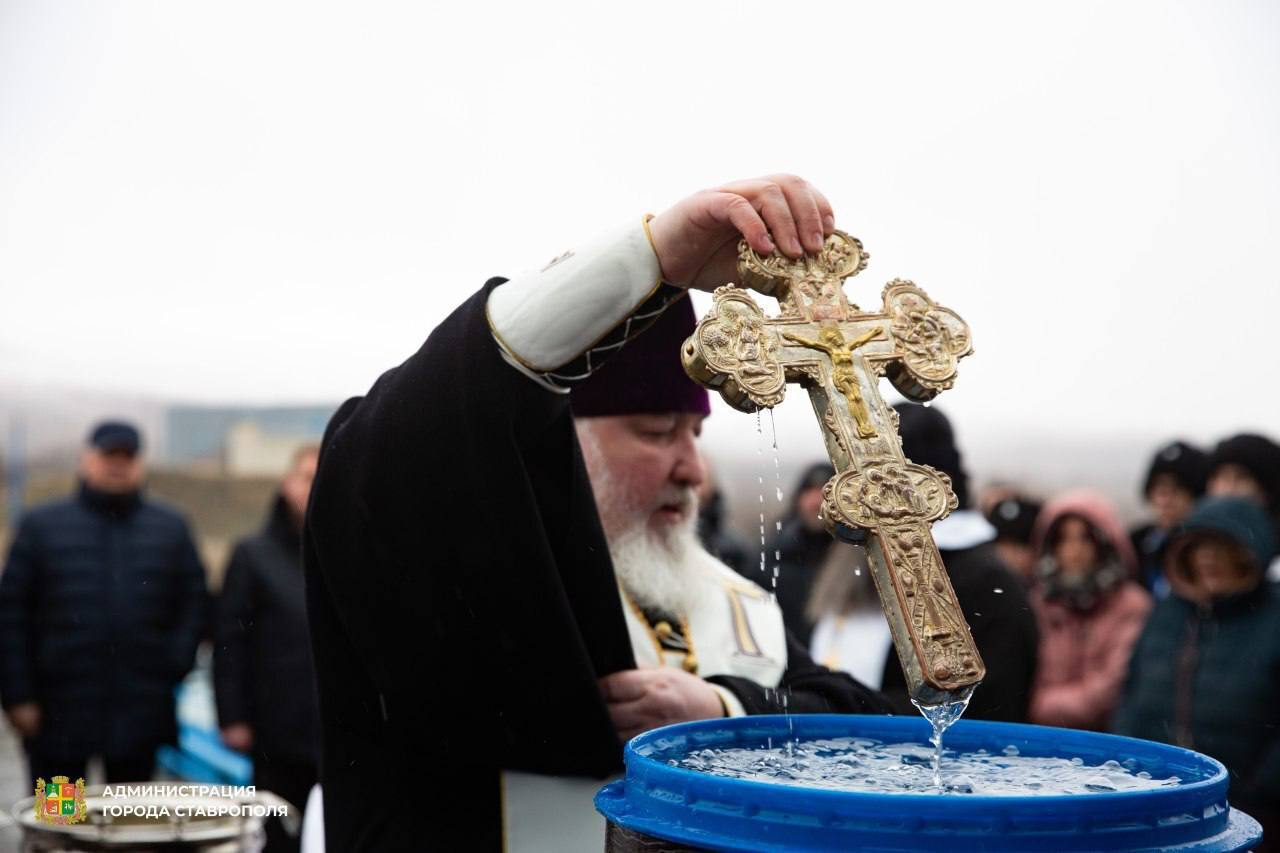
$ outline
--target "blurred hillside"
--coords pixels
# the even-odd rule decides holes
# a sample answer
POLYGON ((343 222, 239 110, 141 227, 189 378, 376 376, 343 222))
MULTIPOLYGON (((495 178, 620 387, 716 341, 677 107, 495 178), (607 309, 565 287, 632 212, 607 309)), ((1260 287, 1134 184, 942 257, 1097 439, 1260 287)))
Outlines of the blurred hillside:
POLYGON ((142 432, 148 471, 148 495, 175 507, 187 517, 192 526, 213 587, 218 588, 230 549, 236 540, 262 525, 279 480, 298 446, 317 442, 334 408, 332 404, 279 406, 229 405, 192 405, 141 396, 52 386, 40 387, 0 381, 0 540, 6 549, 12 532, 6 529, 12 507, 8 490, 14 481, 23 483, 21 505, 26 508, 73 493, 75 464, 91 425, 104 419, 122 419, 134 423, 142 432))
MULTIPOLYGON (((125 417, 142 426, 147 444, 151 495, 174 505, 191 520, 214 585, 218 584, 230 545, 262 524, 277 480, 295 447, 318 438, 334 406, 193 406, 150 399, 58 389, 33 390, 0 384, 0 466, 17 457, 28 460, 24 506, 71 493, 76 458, 90 424, 103 417, 125 417), (13 426, 22 425, 20 440, 13 426)), ((1146 430, 1117 431, 1091 421, 1038 430, 1019 429, 993 420, 966 406, 967 398, 959 394, 942 408, 951 417, 971 481, 971 495, 990 483, 1011 484, 1041 499, 1067 488, 1090 486, 1109 496, 1127 522, 1137 522, 1145 513, 1137 490, 1154 451, 1171 438, 1182 438, 1209 448, 1222 434, 1184 429, 1155 420, 1146 430)), ((812 462, 826 458, 820 432, 807 405, 781 405, 757 433, 754 419, 728 409, 716 398, 701 443, 725 498, 726 521, 753 542, 758 541, 761 511, 768 531, 789 506, 796 477, 812 462), (778 446, 776 470, 771 445, 775 428, 778 446), (775 484, 781 487, 783 500, 775 499, 775 484)), ((4 477, 0 477, 0 508, 7 506, 4 477)), ((7 546, 4 516, 0 512, 0 535, 7 546)), ((1270 432, 1265 425, 1241 425, 1270 432)))
MULTIPOLYGON (((220 474, 172 469, 160 469, 149 472, 147 492, 150 497, 168 504, 186 516, 195 533, 198 546, 213 588, 219 587, 230 549, 237 539, 257 529, 263 522, 275 494, 277 477, 233 477, 220 474)), ((68 496, 75 490, 75 479, 69 468, 43 468, 32 472, 24 496, 24 503, 27 507, 68 496)), ((0 538, 7 549, 11 534, 0 517, 0 538)), ((0 484, 0 503, 7 503, 8 495, 0 484)))

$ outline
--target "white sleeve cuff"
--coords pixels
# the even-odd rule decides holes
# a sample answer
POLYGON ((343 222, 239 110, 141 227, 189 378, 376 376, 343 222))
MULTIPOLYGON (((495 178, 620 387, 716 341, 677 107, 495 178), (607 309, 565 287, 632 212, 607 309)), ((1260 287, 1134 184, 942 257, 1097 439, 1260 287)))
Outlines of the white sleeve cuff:
POLYGON ((727 712, 727 716, 734 717, 745 716, 746 712, 744 707, 741 702, 732 691, 719 685, 713 684, 709 684, 718 694, 727 712))
POLYGON ((661 284, 661 268, 643 222, 634 222, 605 234, 576 251, 566 252, 539 271, 522 274, 491 291, 487 304, 490 327, 505 356, 530 371, 539 373, 561 367, 584 353, 652 296, 661 284))

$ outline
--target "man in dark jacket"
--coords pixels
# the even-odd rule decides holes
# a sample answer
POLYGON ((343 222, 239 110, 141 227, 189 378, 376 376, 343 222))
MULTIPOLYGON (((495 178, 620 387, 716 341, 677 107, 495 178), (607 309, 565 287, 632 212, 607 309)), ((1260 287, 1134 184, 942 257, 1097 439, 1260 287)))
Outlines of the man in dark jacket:
MULTIPOLYGON (((1035 615, 1028 600, 1024 584, 999 560, 994 545, 997 530, 978 512, 970 508, 967 477, 949 420, 936 408, 904 403, 894 407, 899 416, 903 451, 914 462, 931 466, 949 476, 960 508, 933 526, 933 535, 958 600, 987 669, 987 676, 974 693, 967 712, 968 718, 1017 722, 1026 721, 1036 669, 1038 637, 1035 615)), ((882 689, 904 714, 912 711, 897 656, 890 654, 882 689)))
MULTIPOLYGON (((235 545, 218 600, 213 663, 216 701, 223 739, 231 748, 252 754, 255 786, 283 796, 300 811, 318 777, 318 712, 306 614, 305 587, 301 556, 301 531, 319 450, 310 445, 297 451, 263 530, 235 545)), ((297 849, 297 841, 269 833, 268 850, 297 849)))
POLYGON ((1222 761, 1231 773, 1231 803, 1260 820, 1269 839, 1280 830, 1280 590, 1263 579, 1264 568, 1275 554, 1275 541, 1267 514, 1253 502, 1242 497, 1206 497, 1176 533, 1168 546, 1165 568, 1173 593, 1156 605, 1132 656, 1126 691, 1113 724, 1117 733, 1190 747, 1222 761))
POLYGON ((95 428, 80 461, 80 489, 74 497, 30 510, 20 525, 0 581, 0 701, 25 744, 32 779, 60 774, 74 779, 84 775, 90 756, 102 756, 109 782, 147 780, 152 774, 156 747, 177 738, 173 690, 190 669, 204 629, 207 603, 204 573, 186 522, 175 512, 142 497, 141 437, 132 425, 110 421, 95 428))

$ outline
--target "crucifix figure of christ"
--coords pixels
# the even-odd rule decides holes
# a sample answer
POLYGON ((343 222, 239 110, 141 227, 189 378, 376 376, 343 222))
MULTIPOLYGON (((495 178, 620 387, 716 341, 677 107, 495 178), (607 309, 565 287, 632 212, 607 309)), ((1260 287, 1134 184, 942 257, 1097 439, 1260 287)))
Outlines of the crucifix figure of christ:
POLYGON ((870 422, 867 406, 860 390, 853 354, 856 350, 870 341, 883 336, 884 329, 878 326, 872 328, 851 342, 846 342, 838 327, 825 322, 821 329, 821 340, 812 340, 787 332, 782 333, 785 339, 797 344, 826 353, 832 363, 832 384, 845 396, 850 414, 855 421, 859 438, 873 438, 877 432, 870 422))
POLYGON ((715 290, 713 306, 683 346, 682 357, 687 373, 741 411, 750 412, 782 402, 788 382, 806 387, 837 473, 824 487, 823 519, 836 538, 868 547, 868 560, 912 697, 923 706, 965 699, 986 673, 932 537, 930 526, 958 506, 947 475, 905 459, 897 433, 897 414, 879 397, 878 382, 883 375, 908 399, 924 403, 954 384, 958 360, 972 352, 970 329, 955 312, 935 303, 914 283, 896 278, 883 288, 881 310, 867 313, 848 301, 841 282, 864 269, 868 256, 859 240, 837 230, 818 253, 794 260, 776 253, 762 257, 742 242, 739 248, 739 277, 744 286, 777 298, 781 310, 777 317, 767 317, 746 288, 727 285, 715 290))

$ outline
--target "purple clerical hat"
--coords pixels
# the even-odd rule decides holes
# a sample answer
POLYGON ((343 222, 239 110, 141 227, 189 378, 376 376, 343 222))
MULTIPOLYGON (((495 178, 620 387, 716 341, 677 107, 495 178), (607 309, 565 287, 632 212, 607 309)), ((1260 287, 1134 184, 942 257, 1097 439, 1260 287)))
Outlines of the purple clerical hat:
POLYGON ((697 325, 690 299, 682 298, 677 300, 650 326, 626 344, 588 378, 574 387, 570 396, 574 416, 589 417, 636 414, 683 413, 710 414, 710 406, 707 391, 689 378, 682 365, 680 354, 681 346, 697 325))

